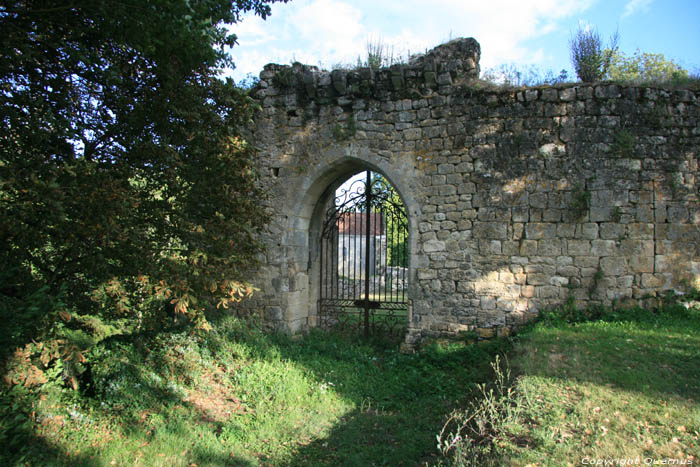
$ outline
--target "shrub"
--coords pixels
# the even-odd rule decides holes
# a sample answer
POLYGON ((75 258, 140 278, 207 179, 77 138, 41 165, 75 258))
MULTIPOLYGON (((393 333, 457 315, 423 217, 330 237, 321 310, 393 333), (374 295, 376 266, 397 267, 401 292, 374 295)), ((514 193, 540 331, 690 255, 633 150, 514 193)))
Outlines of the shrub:
POLYGON ((599 33, 596 30, 588 28, 585 29, 579 28, 570 40, 569 45, 572 63, 576 73, 580 80, 585 82, 598 81, 602 79, 607 73, 614 55, 618 49, 619 34, 616 32, 611 36, 608 48, 603 49, 599 33))

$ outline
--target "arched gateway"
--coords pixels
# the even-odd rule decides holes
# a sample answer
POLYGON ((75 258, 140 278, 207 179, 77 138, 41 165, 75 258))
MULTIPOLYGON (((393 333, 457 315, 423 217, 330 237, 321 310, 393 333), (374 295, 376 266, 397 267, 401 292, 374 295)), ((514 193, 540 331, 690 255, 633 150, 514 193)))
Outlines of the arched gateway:
POLYGON ((252 94, 261 106, 251 131, 259 157, 260 182, 270 193, 265 210, 271 215, 263 239, 267 248, 257 275, 250 278, 258 291, 241 305, 262 314, 268 326, 294 334, 312 327, 353 323, 367 330, 378 315, 407 316, 406 346, 428 336, 453 336, 468 330, 484 337, 507 334, 542 310, 572 299, 578 304, 639 304, 669 290, 700 285, 700 160, 697 128, 700 115, 700 91, 673 90, 609 83, 575 83, 519 89, 483 85, 478 79, 480 48, 474 39, 456 39, 402 64, 388 68, 323 71, 304 65, 266 65, 252 94), (389 221, 379 208, 390 206, 379 197, 364 207, 336 202, 336 191, 350 177, 370 171, 394 187, 406 209, 407 263, 388 250, 387 229, 403 221, 389 221))
POLYGON ((381 174, 366 170, 351 178, 337 189, 324 215, 320 238, 320 290, 318 306, 318 322, 322 327, 359 330, 366 335, 377 333, 403 334, 408 323, 410 310, 408 264, 408 218, 405 206, 398 193, 381 174))

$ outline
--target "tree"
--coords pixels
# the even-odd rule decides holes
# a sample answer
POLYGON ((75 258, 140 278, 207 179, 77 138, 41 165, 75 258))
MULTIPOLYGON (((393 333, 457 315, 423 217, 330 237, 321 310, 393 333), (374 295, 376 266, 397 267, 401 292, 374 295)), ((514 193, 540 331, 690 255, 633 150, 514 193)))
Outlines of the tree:
POLYGON ((597 81, 602 79, 607 73, 610 66, 613 54, 617 52, 618 47, 619 35, 617 31, 611 36, 608 48, 604 49, 603 48, 600 36, 597 30, 589 28, 579 28, 569 41, 570 56, 576 73, 580 80, 587 82, 597 81))
POLYGON ((226 26, 238 22, 249 10, 265 18, 274 0, 133 0, 107 1, 11 0, 0 5, 0 162, 0 312, 19 321, 26 338, 55 329, 57 323, 80 323, 87 316, 104 320, 125 318, 139 328, 149 316, 162 320, 163 303, 173 312, 206 328, 203 311, 212 300, 224 307, 252 291, 244 282, 246 270, 261 248, 256 236, 263 224, 251 148, 240 135, 252 115, 253 103, 231 80, 219 80, 218 69, 233 65, 227 51, 237 40, 226 26))
POLYGON ((374 194, 373 203, 373 207, 377 212, 386 212, 386 217, 385 234, 387 238, 387 264, 390 266, 408 267, 408 246, 406 241, 408 232, 408 221, 405 206, 398 192, 381 173, 372 172, 371 181, 372 193, 374 194))
POLYGON ((681 79, 688 77, 688 71, 672 60, 667 60, 663 54, 658 54, 642 52, 638 48, 631 56, 627 56, 623 53, 617 51, 612 54, 610 67, 607 72, 607 78, 613 80, 625 80, 648 81, 666 82, 681 79))

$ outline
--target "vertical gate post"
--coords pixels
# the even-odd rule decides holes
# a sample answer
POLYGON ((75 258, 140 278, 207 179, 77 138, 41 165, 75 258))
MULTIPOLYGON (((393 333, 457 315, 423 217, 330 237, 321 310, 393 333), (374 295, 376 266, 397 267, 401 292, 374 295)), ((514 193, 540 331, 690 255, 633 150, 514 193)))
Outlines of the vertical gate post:
POLYGON ((365 289, 364 312, 364 332, 366 336, 369 335, 369 292, 370 252, 371 222, 371 199, 372 195, 371 178, 371 172, 367 170, 366 175, 365 199, 366 207, 366 214, 365 243, 365 289))

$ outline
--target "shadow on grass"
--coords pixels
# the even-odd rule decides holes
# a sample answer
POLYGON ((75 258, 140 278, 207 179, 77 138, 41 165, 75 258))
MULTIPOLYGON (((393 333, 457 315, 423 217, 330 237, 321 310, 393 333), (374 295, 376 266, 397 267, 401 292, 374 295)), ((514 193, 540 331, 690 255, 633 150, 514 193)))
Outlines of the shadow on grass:
POLYGON ((650 396, 666 397, 673 396, 697 401, 700 393, 700 310, 687 310, 676 306, 660 312, 645 310, 632 310, 623 314, 617 319, 579 323, 571 325, 541 326, 524 335, 525 344, 518 355, 519 372, 535 376, 573 379, 577 381, 608 385, 650 396))
MULTIPOLYGON (((118 441, 89 446, 101 437, 93 432, 79 445, 68 439, 63 440, 63 445, 82 447, 83 453, 67 453, 36 436, 30 427, 24 432, 19 425, 8 434, 23 440, 21 450, 7 453, 5 465, 21 465, 24 454, 29 464, 90 466, 101 465, 117 455, 122 463, 135 458, 135 451, 142 450, 144 463, 159 452, 153 447, 139 447, 147 444, 171 447, 168 456, 183 453, 181 461, 201 465, 280 465, 415 465, 434 458, 437 452, 435 439, 448 413, 464 403, 475 383, 485 381, 493 377, 489 363, 495 354, 507 350, 508 341, 485 342, 474 345, 460 343, 426 346, 419 355, 406 355, 398 352, 396 343, 317 331, 306 337, 294 339, 284 335, 265 334, 242 325, 213 320, 215 330, 198 338, 185 332, 150 336, 115 336, 97 346, 91 353, 93 387, 85 388, 95 392, 90 403, 98 419, 101 403, 119 425, 110 427, 118 441), (268 361, 279 359, 301 369, 316 389, 322 385, 346 401, 350 411, 325 430, 322 439, 293 440, 294 448, 287 450, 284 459, 267 458, 253 446, 248 453, 228 452, 221 438, 222 429, 226 437, 230 421, 212 422, 205 419, 179 388, 168 383, 167 374, 185 378, 205 353, 213 362, 231 352, 230 342, 245 343, 246 359, 268 361)), ((29 416, 29 407, 11 411, 10 416, 29 416)), ((96 429, 91 425, 84 428, 87 432, 96 429)), ((102 426, 106 419, 94 426, 102 426)))
POLYGON ((313 336, 293 345, 282 342, 277 346, 283 356, 302 365, 313 373, 315 380, 332 382, 334 390, 345 399, 352 402, 354 409, 334 425, 326 436, 299 448, 294 458, 284 465, 415 465, 436 460, 436 438, 448 414, 455 408, 463 405, 470 396, 475 384, 491 379, 493 374, 489 363, 496 354, 507 350, 509 342, 504 340, 468 345, 456 343, 447 346, 434 344, 424 349, 418 355, 404 355, 382 342, 353 337, 316 332, 313 336))
MULTIPOLYGON (((23 465, 63 466, 95 467, 101 464, 84 455, 70 455, 60 448, 36 435, 31 429, 18 424, 11 426, 3 426, 3 434, 14 441, 3 440, 0 450, 0 465, 6 466, 23 465)), ((12 413, 17 417, 23 415, 18 413, 12 413)))

